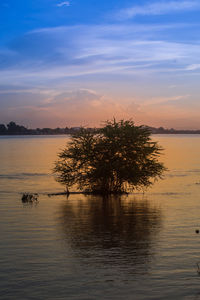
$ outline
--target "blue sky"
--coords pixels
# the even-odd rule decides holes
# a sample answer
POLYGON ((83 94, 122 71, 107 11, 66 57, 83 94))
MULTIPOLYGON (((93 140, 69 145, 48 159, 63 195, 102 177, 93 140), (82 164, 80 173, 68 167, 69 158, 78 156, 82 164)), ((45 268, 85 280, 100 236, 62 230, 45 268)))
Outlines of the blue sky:
POLYGON ((134 1, 126 0, 122 1, 112 0, 108 1, 82 0, 63 1, 51 0, 19 0, 2 0, 0 4, 0 108, 0 123, 6 123, 12 120, 30 127, 47 127, 88 125, 97 126, 104 120, 114 117, 119 118, 132 118, 138 124, 179 128, 189 128, 200 129, 200 106, 199 97, 200 87, 199 83, 200 69, 200 43, 199 39, 200 27, 200 1, 192 0, 166 1, 134 1))

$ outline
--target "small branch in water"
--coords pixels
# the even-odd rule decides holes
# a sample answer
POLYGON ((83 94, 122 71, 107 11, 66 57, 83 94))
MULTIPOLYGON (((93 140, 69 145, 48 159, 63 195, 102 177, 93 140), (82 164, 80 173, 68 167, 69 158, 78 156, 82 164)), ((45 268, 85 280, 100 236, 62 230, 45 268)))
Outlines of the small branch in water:
POLYGON ((71 192, 67 191, 67 192, 49 193, 48 194, 49 197, 54 196, 65 195, 69 196, 70 194, 74 195, 78 194, 77 195, 83 194, 84 195, 127 195, 130 193, 126 192, 111 192, 107 193, 93 192, 86 191, 78 192, 71 192))
POLYGON ((200 269, 199 262, 195 264, 197 264, 197 272, 199 276, 200 274, 200 269))
MULTIPOLYGON (((85 191, 79 192, 81 191, 73 192, 69 192, 69 190, 68 190, 64 192, 50 193, 39 193, 42 195, 46 195, 50 197, 55 196, 59 196, 66 195, 67 197, 70 195, 98 195, 102 196, 113 195, 128 195, 131 193, 125 192, 111 192, 107 193, 93 192, 85 191)), ((38 200, 39 194, 37 193, 23 193, 22 198, 21 196, 21 201, 24 203, 30 203, 37 202, 38 200)))

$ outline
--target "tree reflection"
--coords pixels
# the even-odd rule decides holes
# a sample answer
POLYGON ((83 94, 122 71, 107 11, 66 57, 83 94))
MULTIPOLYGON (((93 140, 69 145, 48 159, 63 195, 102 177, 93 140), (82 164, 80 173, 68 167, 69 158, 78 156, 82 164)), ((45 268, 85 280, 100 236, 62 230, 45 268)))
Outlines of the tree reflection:
POLYGON ((152 205, 146 200, 137 200, 129 197, 121 196, 112 196, 108 198, 103 198, 99 196, 89 196, 82 199, 72 199, 65 202, 61 209, 59 216, 65 238, 75 253, 83 258, 92 258, 99 262, 110 264, 130 263, 135 265, 145 263, 149 261, 153 253, 152 245, 153 245, 159 229, 161 225, 161 217, 160 210, 152 205))

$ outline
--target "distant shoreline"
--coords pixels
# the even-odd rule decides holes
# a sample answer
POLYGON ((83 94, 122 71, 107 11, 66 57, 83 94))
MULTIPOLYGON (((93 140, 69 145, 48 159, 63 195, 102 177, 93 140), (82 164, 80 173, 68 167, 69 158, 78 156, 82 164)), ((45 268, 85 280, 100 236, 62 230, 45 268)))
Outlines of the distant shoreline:
MULTIPOLYGON (((8 125, 0 124, 0 136, 4 136, 25 135, 39 135, 37 136, 46 135, 72 135, 76 133, 81 130, 81 127, 73 127, 67 128, 69 127, 62 128, 56 127, 58 128, 43 128, 29 129, 21 125, 17 125, 15 122, 11 121, 8 125)), ((198 130, 186 130, 188 129, 182 130, 177 130, 172 128, 170 129, 166 129, 162 127, 156 128, 148 126, 144 126, 149 129, 149 131, 153 134, 200 134, 200 129, 198 130)), ((85 128, 89 131, 93 131, 99 128, 85 128)))
MULTIPOLYGON (((75 134, 73 133, 39 133, 41 134, 33 133, 21 133, 5 134, 1 134, 0 132, 0 136, 67 136, 75 134)), ((178 131, 176 132, 153 132, 150 134, 160 135, 158 134, 167 135, 185 135, 183 134, 192 135, 200 135, 200 131, 197 132, 193 131, 178 131)))

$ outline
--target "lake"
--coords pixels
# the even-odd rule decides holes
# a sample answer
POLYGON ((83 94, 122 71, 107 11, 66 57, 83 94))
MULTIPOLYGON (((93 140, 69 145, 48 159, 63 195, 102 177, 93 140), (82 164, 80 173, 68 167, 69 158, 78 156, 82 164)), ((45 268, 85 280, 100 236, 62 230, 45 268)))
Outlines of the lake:
POLYGON ((136 192, 128 196, 114 197, 106 199, 96 196, 70 195, 68 199, 64 196, 47 197, 47 193, 63 191, 63 187, 55 181, 51 173, 58 152, 66 145, 68 138, 64 136, 0 136, 0 224, 1 232, 0 255, 0 298, 4 300, 9 299, 75 299, 79 300, 118 299, 200 299, 200 277, 197 273, 197 267, 196 263, 200 261, 200 235, 196 234, 195 230, 200 228, 200 135, 154 135, 153 139, 158 141, 165 150, 161 158, 168 169, 163 180, 156 182, 153 187, 144 192, 136 192), (40 193, 38 204, 24 205, 21 201, 22 192, 36 192, 40 193))

